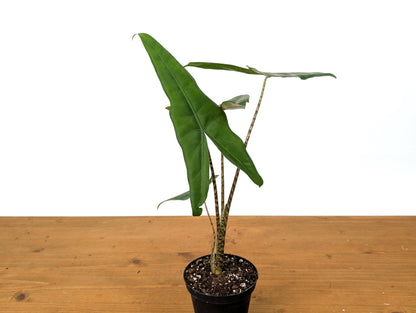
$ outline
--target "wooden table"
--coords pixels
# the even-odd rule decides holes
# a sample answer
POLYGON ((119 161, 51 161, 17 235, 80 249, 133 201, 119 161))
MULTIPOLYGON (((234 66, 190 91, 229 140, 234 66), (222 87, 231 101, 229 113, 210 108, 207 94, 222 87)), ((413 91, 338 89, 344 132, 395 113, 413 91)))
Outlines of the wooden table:
MULTIPOLYGON (((183 268, 193 259, 209 252, 211 243, 211 229, 207 217, 67 217, 1 217, 0 222, 0 313, 31 313, 158 312, 193 313, 191 299, 185 288, 182 277, 183 268)), ((416 313, 416 217, 230 217, 226 251, 249 258, 257 267, 260 277, 252 297, 250 313, 319 313, 333 312, 376 313, 416 313)))

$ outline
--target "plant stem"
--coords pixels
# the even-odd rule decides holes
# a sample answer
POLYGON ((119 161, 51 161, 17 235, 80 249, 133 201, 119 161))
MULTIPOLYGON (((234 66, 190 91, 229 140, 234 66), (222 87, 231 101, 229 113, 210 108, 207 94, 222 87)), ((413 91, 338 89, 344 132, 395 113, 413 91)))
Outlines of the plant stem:
POLYGON ((208 151, 210 169, 211 171, 211 179, 213 184, 214 196, 215 205, 216 219, 216 225, 217 229, 219 228, 220 224, 220 216, 219 209, 218 196, 216 180, 214 169, 210 153, 208 151))
POLYGON ((205 202, 204 205, 212 228, 213 236, 213 240, 211 252, 210 262, 211 272, 215 272, 215 256, 216 238, 216 234, 209 211, 205 202))
MULTIPOLYGON (((246 138, 245 142, 245 146, 247 146, 249 140, 259 111, 262 101, 265 89, 266 84, 268 77, 266 76, 263 83, 261 92, 258 103, 249 128, 246 138)), ((239 175, 241 169, 237 168, 236 171, 231 189, 226 207, 226 209, 230 209, 231 204, 235 190, 239 175)), ((228 211, 227 213, 227 219, 228 217, 228 211)))
MULTIPOLYGON (((225 238, 227 225, 228 221, 229 212, 231 204, 236 187, 240 171, 237 167, 234 178, 228 199, 227 203, 223 211, 222 210, 220 225, 217 229, 217 249, 215 269, 215 274, 221 274, 222 270, 224 258, 225 238)), ((264 79, 261 92, 258 103, 249 128, 246 138, 245 142, 245 146, 247 146, 249 140, 257 117, 263 97, 266 84, 268 78, 267 75, 264 79)))
POLYGON ((224 187, 224 156, 221 152, 221 215, 223 214, 224 208, 225 197, 224 192, 225 188, 224 187))
POLYGON ((245 142, 245 145, 246 147, 250 138, 251 134, 253 128, 258 114, 263 97, 265 89, 268 76, 266 76, 263 83, 261 92, 258 103, 256 109, 256 110, 253 116, 252 121, 247 134, 245 142))

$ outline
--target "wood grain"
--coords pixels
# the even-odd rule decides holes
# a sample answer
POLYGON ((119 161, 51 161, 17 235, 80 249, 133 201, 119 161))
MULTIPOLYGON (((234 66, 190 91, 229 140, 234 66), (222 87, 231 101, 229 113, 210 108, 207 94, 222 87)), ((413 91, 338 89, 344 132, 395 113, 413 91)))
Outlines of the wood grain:
MULTIPOLYGON (((191 260, 210 251, 211 230, 207 217, 1 217, 0 222, 0 313, 18 313, 141 312, 166 312, 193 313, 192 304, 183 282, 182 271, 191 260)), ((250 313, 328 312, 383 313, 416 313, 416 217, 231 217, 229 222, 226 252, 244 256, 258 267, 260 278, 252 297, 250 313)))

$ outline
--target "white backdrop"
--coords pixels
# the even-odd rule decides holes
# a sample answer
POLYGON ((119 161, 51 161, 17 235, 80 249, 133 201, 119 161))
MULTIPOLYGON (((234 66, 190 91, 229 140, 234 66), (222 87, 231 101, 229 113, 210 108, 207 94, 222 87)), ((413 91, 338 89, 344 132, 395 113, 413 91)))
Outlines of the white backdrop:
MULTIPOLYGON (((416 67, 415 28, 413 1, 175 1, 16 1, 0 2, 0 215, 190 215, 189 202, 167 203, 156 211, 158 202, 187 190, 183 160, 165 107, 169 104, 139 38, 130 39, 135 32, 147 32, 156 38, 183 64, 193 61, 210 61, 252 66, 265 71, 321 71, 335 73, 339 79, 319 78, 307 80, 274 78, 268 81, 263 103, 248 149, 265 183, 259 189, 242 174, 237 189, 231 215, 349 215, 414 214, 416 207, 416 67)), ((202 90, 217 103, 239 94, 250 93, 251 101, 246 110, 229 113, 230 125, 243 138, 260 93, 262 78, 236 73, 190 69, 202 90)))

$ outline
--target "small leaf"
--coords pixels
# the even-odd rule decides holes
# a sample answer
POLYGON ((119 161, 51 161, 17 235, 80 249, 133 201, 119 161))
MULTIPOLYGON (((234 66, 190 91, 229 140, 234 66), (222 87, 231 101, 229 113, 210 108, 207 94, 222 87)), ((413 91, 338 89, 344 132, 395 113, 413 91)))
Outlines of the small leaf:
POLYGON ((218 70, 224 70, 240 72, 248 74, 257 75, 262 75, 268 77, 280 77, 284 78, 291 77, 297 77, 303 80, 315 77, 326 76, 330 76, 336 78, 334 74, 330 73, 314 72, 266 72, 260 71, 252 67, 247 66, 247 68, 237 66, 228 64, 207 62, 191 62, 186 65, 200 68, 218 70))
POLYGON ((190 197, 190 193, 191 192, 187 191, 183 193, 174 197, 168 199, 163 201, 158 204, 157 208, 158 210, 160 206, 164 203, 168 201, 179 200, 188 200, 190 197))
MULTIPOLYGON (((164 203, 168 201, 179 200, 188 200, 190 197, 190 192, 188 191, 179 195, 163 201, 162 202, 158 204, 157 209, 164 203)), ((195 216, 200 216, 202 213, 202 208, 198 207, 196 208, 192 208, 192 215, 195 216)))
MULTIPOLYGON (((164 203, 168 201, 179 200, 188 200, 190 197, 190 191, 186 191, 186 192, 166 200, 165 200, 158 204, 157 209, 164 203)), ((197 209, 193 209, 193 216, 200 216, 202 213, 202 208, 195 208, 197 209)), ((211 184, 213 180, 211 176, 210 181, 211 184)), ((218 176, 219 175, 215 175, 215 180, 218 176)))
POLYGON ((229 100, 225 101, 220 105, 223 110, 243 109, 245 109, 246 103, 249 102, 249 95, 239 95, 241 96, 237 96, 229 100))

